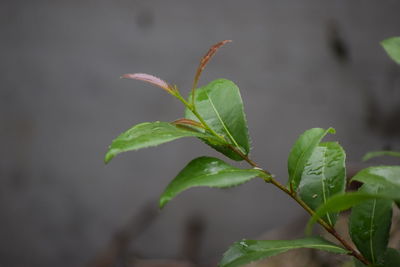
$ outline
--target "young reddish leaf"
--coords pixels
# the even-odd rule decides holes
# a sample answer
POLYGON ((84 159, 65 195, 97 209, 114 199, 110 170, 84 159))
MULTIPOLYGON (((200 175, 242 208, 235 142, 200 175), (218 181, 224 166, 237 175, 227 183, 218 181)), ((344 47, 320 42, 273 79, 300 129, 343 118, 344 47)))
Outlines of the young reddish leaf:
POLYGON ((190 119, 182 118, 183 119, 179 119, 172 122, 172 124, 179 126, 181 125, 188 126, 192 126, 202 128, 204 129, 205 128, 201 123, 190 119))
POLYGON ((198 81, 202 72, 210 60, 215 54, 218 50, 218 49, 227 43, 232 42, 232 40, 224 40, 212 46, 209 50, 202 58, 199 65, 197 70, 196 73, 193 84, 193 89, 196 89, 198 81))
POLYGON ((148 74, 140 73, 135 73, 133 74, 125 74, 121 76, 121 78, 132 79, 144 81, 159 87, 170 93, 173 91, 173 88, 167 83, 163 80, 154 76, 148 74))

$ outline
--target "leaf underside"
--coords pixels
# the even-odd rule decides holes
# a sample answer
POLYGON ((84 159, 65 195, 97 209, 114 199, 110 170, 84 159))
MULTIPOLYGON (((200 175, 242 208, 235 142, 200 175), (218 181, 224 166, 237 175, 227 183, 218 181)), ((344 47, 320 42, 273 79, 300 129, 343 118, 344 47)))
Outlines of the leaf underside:
MULTIPOLYGON (((217 79, 205 86, 195 90, 195 104, 197 112, 201 115, 207 124, 217 133, 221 135, 232 145, 241 150, 246 155, 250 152, 250 142, 245 114, 242 99, 238 87, 231 81, 223 79, 217 79)), ((242 158, 225 145, 219 145, 211 143, 207 140, 203 139, 206 143, 225 155, 230 158, 238 161, 243 160, 242 158)), ((185 117, 192 120, 198 121, 198 119, 189 109, 185 109, 185 117)), ((190 95, 188 99, 192 99, 190 95)))
POLYGON ((120 135, 115 139, 114 139, 105 156, 105 162, 107 163, 115 156, 123 152, 149 147, 155 146, 181 138, 186 137, 199 137, 205 140, 213 140, 218 143, 218 140, 212 136, 205 133, 199 132, 192 129, 184 129, 167 122, 147 122, 136 125, 131 128, 120 135))
POLYGON ((240 169, 230 165, 219 159, 211 157, 200 157, 191 161, 175 178, 167 187, 160 198, 160 208, 164 207, 170 200, 183 191, 193 187, 206 186, 208 187, 221 188, 233 187, 246 182, 258 176, 263 177, 266 175, 262 171, 254 169, 240 169))
MULTIPOLYGON (((309 159, 303 171, 299 187, 299 195, 302 200, 314 210, 315 210, 322 204, 326 203, 327 199, 336 194, 344 193, 346 180, 345 165, 345 153, 342 147, 337 142, 326 142, 328 143, 323 143, 316 147, 309 159)), ((329 213, 323 218, 326 222, 333 226, 337 219, 338 213, 329 213)))
POLYGON ((297 240, 265 240, 261 241, 251 240, 244 240, 234 243, 224 254, 219 266, 222 267, 232 267, 241 266, 248 263, 273 256, 287 251, 292 249, 303 248, 312 248, 326 251, 341 254, 346 254, 349 252, 338 246, 319 237, 311 237, 297 240))

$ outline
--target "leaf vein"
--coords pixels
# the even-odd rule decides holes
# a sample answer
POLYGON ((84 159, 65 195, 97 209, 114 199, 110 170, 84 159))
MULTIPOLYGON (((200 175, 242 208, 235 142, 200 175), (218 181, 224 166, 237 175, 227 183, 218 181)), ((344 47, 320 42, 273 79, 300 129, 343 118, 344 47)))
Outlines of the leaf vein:
MULTIPOLYGON (((321 182, 322 186, 323 201, 324 203, 325 204, 327 200, 326 195, 326 190, 325 186, 326 180, 325 172, 326 166, 326 158, 327 149, 324 149, 323 156, 323 160, 322 176, 321 182)), ((328 212, 327 214, 327 218, 330 225, 332 225, 332 221, 328 212)))
POLYGON ((306 248, 315 248, 313 247, 320 248, 326 248, 339 249, 343 249, 341 248, 336 246, 330 245, 322 245, 316 244, 318 245, 308 245, 290 246, 282 247, 266 249, 258 250, 260 251, 255 250, 255 252, 267 252, 276 250, 289 249, 293 249, 305 247, 306 248))
POLYGON ((242 149, 238 144, 237 142, 232 135, 223 121, 211 98, 210 97, 207 92, 205 92, 210 103, 218 119, 223 127, 229 138, 239 150, 243 153, 242 149))
POLYGON ((373 220, 375 216, 375 212, 376 202, 378 200, 374 199, 373 202, 372 212, 371 216, 370 225, 370 251, 373 264, 375 261, 375 259, 373 247, 373 237, 372 239, 373 231, 373 220))

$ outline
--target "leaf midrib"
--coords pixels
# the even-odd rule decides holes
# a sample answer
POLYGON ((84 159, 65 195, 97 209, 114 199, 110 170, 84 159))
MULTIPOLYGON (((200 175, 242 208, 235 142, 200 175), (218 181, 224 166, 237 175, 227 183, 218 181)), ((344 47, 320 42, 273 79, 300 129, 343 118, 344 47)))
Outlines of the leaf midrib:
POLYGON ((283 249, 298 248, 303 247, 303 246, 308 248, 317 247, 322 247, 333 248, 338 249, 338 247, 337 246, 329 245, 307 245, 301 244, 303 245, 293 246, 289 246, 276 248, 272 248, 264 250, 261 251, 267 251, 277 249, 283 249))
POLYGON ((296 179, 296 175, 299 163, 308 149, 310 148, 308 147, 311 147, 311 143, 310 145, 309 144, 305 150, 301 152, 299 159, 296 163, 294 171, 292 180, 291 181, 292 185, 293 183, 293 179, 296 179))
MULTIPOLYGON (((323 154, 323 162, 322 177, 321 181, 322 187, 323 200, 324 204, 325 204, 327 200, 326 195, 325 185, 326 179, 325 172, 326 166, 327 150, 329 149, 325 148, 323 154)), ((332 225, 332 221, 331 220, 330 215, 331 214, 327 213, 327 218, 330 225, 332 225)))
POLYGON ((229 138, 239 150, 243 153, 242 149, 238 144, 234 137, 232 135, 223 121, 221 117, 212 100, 206 90, 205 92, 206 96, 210 103, 212 108, 221 124, 223 127, 229 138))
POLYGON ((202 179, 206 177, 218 175, 224 174, 235 173, 243 172, 246 173, 252 173, 256 175, 260 174, 257 171, 257 170, 250 169, 246 170, 239 169, 237 170, 223 170, 219 172, 210 174, 205 174, 197 176, 192 176, 192 179, 202 179))
POLYGON ((370 247, 370 251, 373 264, 374 262, 375 264, 375 258, 373 248, 373 237, 372 239, 373 231, 373 220, 375 216, 376 201, 378 200, 374 199, 373 201, 373 205, 371 217, 370 224, 370 241, 369 243, 370 247))
MULTIPOLYGON (((288 246, 276 248, 272 248, 260 250, 253 250, 252 253, 257 253, 270 252, 282 250, 297 249, 304 247, 305 248, 330 248, 333 250, 337 251, 339 253, 343 253, 339 250, 343 248, 341 248, 333 245, 307 245, 301 244, 303 245, 293 246, 288 246)), ((344 250, 343 254, 345 254, 347 252, 343 249, 344 250)), ((234 261, 240 260, 240 258, 238 258, 234 261)))

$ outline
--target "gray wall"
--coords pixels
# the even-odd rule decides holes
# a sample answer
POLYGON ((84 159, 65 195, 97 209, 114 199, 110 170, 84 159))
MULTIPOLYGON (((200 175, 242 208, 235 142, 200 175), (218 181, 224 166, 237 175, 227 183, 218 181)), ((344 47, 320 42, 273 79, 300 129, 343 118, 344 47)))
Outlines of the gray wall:
MULTIPOLYGON (((105 247, 114 233, 132 221, 144 205, 155 202, 165 186, 188 161, 199 155, 217 155, 199 141, 181 140, 155 148, 121 155, 105 167, 102 158, 110 141, 124 130, 137 123, 156 120, 171 121, 182 116, 182 109, 179 103, 159 89, 139 82, 119 79, 120 74, 131 72, 151 73, 179 86, 183 92, 188 90, 199 59, 213 43, 225 39, 235 40, 220 51, 207 68, 201 80, 202 84, 219 77, 231 79, 241 88, 254 149, 251 155, 256 161, 276 174, 282 182, 286 182, 286 158, 292 144, 300 133, 311 127, 335 127, 338 133, 334 136, 346 149, 349 163, 359 167, 360 158, 366 151, 389 146, 394 149, 400 149, 399 135, 400 77, 399 67, 390 61, 378 44, 384 38, 400 34, 400 1, 174 1, 103 1, 0 1, 0 146, 2 154, 0 158, 0 266, 80 266, 89 261, 105 247)), ((201 249, 201 261, 218 257, 232 241, 246 237, 255 237, 264 231, 279 226, 304 213, 277 190, 259 181, 253 181, 241 187, 228 190, 194 189, 184 193, 170 203, 132 245, 132 249, 144 257, 173 258, 180 256, 184 223, 192 216, 200 216, 206 225, 201 249)))

